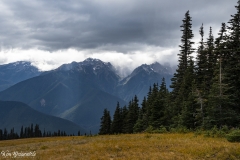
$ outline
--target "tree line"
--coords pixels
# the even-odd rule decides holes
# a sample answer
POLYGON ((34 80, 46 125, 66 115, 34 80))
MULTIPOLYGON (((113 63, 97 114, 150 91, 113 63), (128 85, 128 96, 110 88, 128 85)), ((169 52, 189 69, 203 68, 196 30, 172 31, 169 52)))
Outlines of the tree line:
MULTIPOLYGON (((56 132, 52 132, 48 131, 46 132, 44 128, 44 131, 41 131, 39 125, 37 124, 34 126, 32 123, 31 125, 27 127, 23 127, 22 125, 20 133, 15 132, 14 128, 10 129, 10 133, 6 128, 4 130, 0 129, 0 140, 7 140, 16 139, 29 138, 46 137, 66 136, 74 136, 74 134, 66 134, 66 132, 64 131, 59 130, 56 132)), ((82 135, 81 134, 79 130, 78 132, 78 136, 82 135)))
POLYGON ((148 94, 144 99, 140 106, 136 95, 128 105, 121 108, 118 102, 112 121, 109 111, 105 108, 101 123, 99 134, 126 133, 140 132, 145 130, 149 127, 156 129, 161 127, 174 128, 201 129, 207 130, 214 127, 221 128, 224 126, 229 128, 236 127, 240 127, 240 0, 239 0, 236 7, 236 14, 232 15, 228 23, 222 23, 221 28, 215 39, 210 26, 208 36, 205 41, 203 23, 199 29, 200 38, 197 49, 193 47, 194 43, 192 40, 194 36, 192 29, 192 18, 189 11, 187 11, 180 27, 182 32, 180 48, 178 55, 178 67, 172 79, 171 92, 168 91, 164 78, 160 85, 154 84, 150 88, 148 94), (195 52, 196 57, 192 56, 195 52))

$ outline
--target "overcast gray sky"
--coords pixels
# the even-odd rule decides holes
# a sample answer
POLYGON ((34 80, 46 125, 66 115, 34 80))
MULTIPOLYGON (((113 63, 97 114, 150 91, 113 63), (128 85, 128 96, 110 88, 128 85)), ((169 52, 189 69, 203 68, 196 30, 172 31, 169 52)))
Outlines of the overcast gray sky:
POLYGON ((236 13, 234 6, 237 4, 237 0, 154 0, 52 0, 0 0, 0 64, 21 60, 27 60, 31 61, 42 70, 47 70, 55 68, 64 63, 69 63, 72 61, 81 61, 88 57, 98 58, 104 61, 108 61, 112 63, 118 68, 130 71, 135 67, 143 63, 151 63, 155 61, 162 63, 169 63, 172 65, 177 63, 177 55, 179 48, 181 34, 180 26, 187 10, 189 10, 192 18, 194 41, 199 42, 199 35, 198 31, 202 23, 204 24, 205 34, 205 39, 208 35, 209 29, 212 25, 215 37, 220 28, 222 22, 227 23, 230 18, 230 15, 236 13))

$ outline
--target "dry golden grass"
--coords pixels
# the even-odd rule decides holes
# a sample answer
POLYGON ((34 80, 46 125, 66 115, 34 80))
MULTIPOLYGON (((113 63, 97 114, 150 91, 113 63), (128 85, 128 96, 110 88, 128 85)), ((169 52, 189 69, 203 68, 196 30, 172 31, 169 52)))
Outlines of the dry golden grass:
MULTIPOLYGON (((120 135, 95 136, 93 137, 66 137, 44 138, 39 138, 15 140, 0 141, 0 151, 8 151, 12 152, 17 151, 27 152, 32 151, 36 151, 36 155, 33 159, 45 160, 49 159, 56 160, 80 159, 87 160, 113 160, 117 159, 136 160, 140 159, 153 160, 173 160, 184 159, 188 160, 205 159, 240 159, 240 143, 231 143, 223 138, 209 138, 201 136, 196 136, 190 133, 188 134, 142 134, 120 135)), ((0 155, 0 159, 4 158, 0 155)))

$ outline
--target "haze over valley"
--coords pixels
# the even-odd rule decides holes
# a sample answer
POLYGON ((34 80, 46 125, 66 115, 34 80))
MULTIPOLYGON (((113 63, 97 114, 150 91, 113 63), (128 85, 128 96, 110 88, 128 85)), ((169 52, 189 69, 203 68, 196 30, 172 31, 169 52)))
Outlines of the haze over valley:
POLYGON ((9 101, 17 101, 25 103, 34 109, 43 113, 66 119, 71 121, 77 124, 86 130, 96 133, 98 132, 101 115, 103 110, 107 107, 113 114, 117 101, 123 106, 133 99, 133 95, 137 95, 139 97, 139 101, 142 101, 144 96, 146 96, 150 86, 154 83, 161 83, 163 77, 165 77, 167 84, 170 85, 170 80, 173 74, 173 69, 169 66, 164 66, 156 62, 150 65, 144 64, 134 69, 132 73, 125 77, 120 77, 116 69, 111 63, 102 61, 98 59, 89 58, 81 62, 74 62, 62 65, 56 69, 44 72, 40 72, 37 68, 33 66, 28 62, 17 62, 0 66, 1 80, 0 86, 4 89, 0 94, 0 100, 9 101))

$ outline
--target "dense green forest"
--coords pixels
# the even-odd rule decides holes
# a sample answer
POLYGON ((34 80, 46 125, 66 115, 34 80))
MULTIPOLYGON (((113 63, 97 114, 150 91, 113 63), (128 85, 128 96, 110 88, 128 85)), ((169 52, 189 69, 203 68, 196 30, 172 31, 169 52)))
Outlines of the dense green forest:
POLYGON ((193 130, 200 129, 207 130, 215 127, 219 128, 226 127, 231 128, 240 127, 240 38, 240 0, 239 0, 236 7, 236 14, 232 15, 228 23, 222 23, 218 36, 214 38, 211 26, 205 42, 204 25, 200 26, 199 33, 201 38, 198 43, 198 48, 193 48, 194 42, 192 40, 194 36, 192 29, 192 19, 188 10, 180 26, 182 34, 179 54, 178 67, 172 79, 171 92, 167 89, 164 78, 160 84, 154 84, 150 88, 148 93, 140 105, 137 97, 135 96, 128 106, 120 107, 120 103, 117 103, 116 109, 112 120, 108 110, 106 108, 101 119, 101 124, 99 134, 124 133, 131 133, 144 131, 148 128, 156 129, 163 128, 169 129, 174 128, 184 128, 193 130), (192 56, 196 53, 196 57, 192 56))

